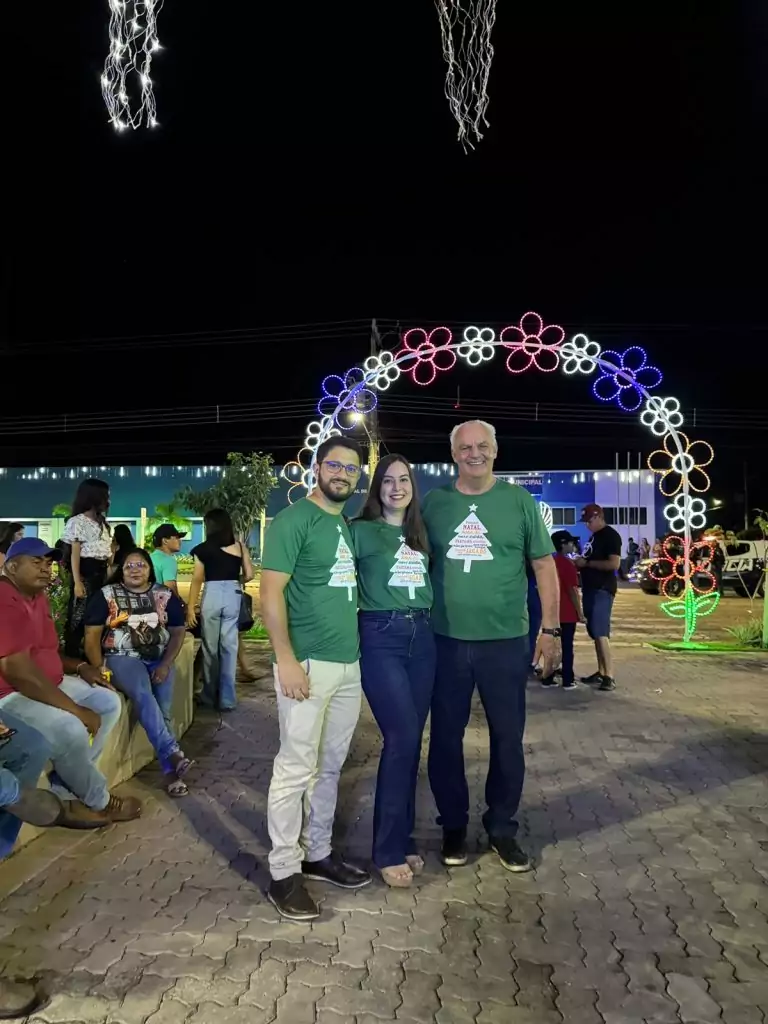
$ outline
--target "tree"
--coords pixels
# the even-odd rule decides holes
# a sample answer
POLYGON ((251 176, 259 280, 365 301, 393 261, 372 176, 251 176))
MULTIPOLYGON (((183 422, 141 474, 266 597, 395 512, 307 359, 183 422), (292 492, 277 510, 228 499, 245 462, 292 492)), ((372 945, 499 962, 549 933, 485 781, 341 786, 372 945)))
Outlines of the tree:
POLYGON ((195 515, 203 515, 215 508, 221 508, 229 512, 236 534, 247 540, 267 505, 270 492, 276 485, 272 456, 258 452, 247 455, 230 452, 227 457, 228 465, 219 481, 204 491, 194 491, 190 485, 174 497, 174 502, 195 515))
POLYGON ((51 515, 55 518, 69 518, 72 514, 70 505, 66 503, 58 503, 53 507, 51 515))
POLYGON ((340 534, 336 554, 336 561, 331 569, 331 576, 327 585, 334 587, 346 587, 348 591, 348 600, 352 601, 352 588, 357 586, 353 554, 343 535, 341 525, 336 526, 340 534))
POLYGON ((390 570, 392 574, 389 580, 389 586, 396 587, 408 587, 409 599, 414 599, 416 595, 414 590, 418 587, 424 587, 426 574, 425 557, 422 553, 415 551, 405 543, 405 538, 400 536, 401 545, 395 555, 396 561, 390 570))
POLYGON ((470 507, 470 513, 455 530, 456 536, 451 542, 446 557, 464 561, 464 573, 470 573, 472 562, 478 560, 493 560, 493 556, 490 550, 491 544, 486 537, 487 530, 475 514, 477 506, 473 503, 470 507))
POLYGON ((157 505, 153 516, 148 520, 145 533, 147 538, 151 538, 155 530, 164 523, 172 524, 179 532, 191 533, 192 527, 191 521, 183 515, 183 507, 178 496, 167 503, 157 505))

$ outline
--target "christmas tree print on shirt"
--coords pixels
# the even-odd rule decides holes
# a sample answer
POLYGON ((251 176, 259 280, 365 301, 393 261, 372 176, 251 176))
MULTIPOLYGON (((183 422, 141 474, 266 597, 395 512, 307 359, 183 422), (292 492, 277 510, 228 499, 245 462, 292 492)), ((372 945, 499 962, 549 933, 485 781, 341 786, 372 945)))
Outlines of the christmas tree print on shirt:
POLYGON ((405 538, 400 536, 401 545, 395 555, 396 561, 390 570, 392 574, 389 580, 389 587, 407 587, 410 600, 416 597, 415 591, 417 587, 424 587, 426 571, 424 555, 410 548, 405 542, 405 538))
POLYGON ((332 587, 346 587, 348 591, 348 600, 352 601, 352 588, 357 586, 354 561, 351 549, 346 542, 342 533, 341 525, 337 525, 337 529, 340 535, 336 553, 336 561, 331 568, 331 575, 328 585, 332 587))
POLYGON ((446 557, 452 559, 464 561, 464 573, 470 573, 472 561, 482 561, 493 560, 493 556, 490 550, 491 542, 486 538, 487 530, 476 515, 477 505, 471 504, 470 513, 455 530, 456 536, 451 542, 446 557))

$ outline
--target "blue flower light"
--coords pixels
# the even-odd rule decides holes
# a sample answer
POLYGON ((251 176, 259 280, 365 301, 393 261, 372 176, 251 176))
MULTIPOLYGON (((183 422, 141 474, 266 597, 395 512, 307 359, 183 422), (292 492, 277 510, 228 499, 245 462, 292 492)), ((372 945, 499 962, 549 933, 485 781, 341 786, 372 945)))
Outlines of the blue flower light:
POLYGON ((329 417, 339 429, 348 430, 355 424, 343 422, 340 415, 343 412, 356 413, 364 415, 374 410, 377 405, 377 397, 374 391, 364 385, 366 372, 360 367, 352 367, 344 376, 330 375, 323 379, 321 387, 323 394, 317 406, 318 414, 322 417, 329 417))
POLYGON ((640 346, 632 346, 623 353, 608 351, 602 353, 600 360, 612 364, 616 369, 612 371, 601 366, 602 374, 595 382, 592 389, 595 397, 605 402, 616 400, 622 409, 629 412, 639 409, 645 398, 644 392, 658 387, 663 379, 660 370, 647 364, 647 353, 640 346))

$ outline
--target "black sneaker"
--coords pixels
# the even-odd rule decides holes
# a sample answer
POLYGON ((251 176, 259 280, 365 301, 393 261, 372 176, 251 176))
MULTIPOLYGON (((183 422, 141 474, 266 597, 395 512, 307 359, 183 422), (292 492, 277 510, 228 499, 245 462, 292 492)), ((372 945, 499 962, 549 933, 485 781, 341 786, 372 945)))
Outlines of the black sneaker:
POLYGON ((318 918, 320 913, 317 905, 305 888, 302 875, 296 874, 285 879, 277 880, 272 880, 267 895, 268 899, 272 903, 283 918, 294 921, 306 921, 318 918))
POLYGON ((612 691, 616 689, 616 684, 615 680, 611 677, 603 676, 599 688, 600 691, 612 691))
POLYGON ((585 684, 594 684, 601 683, 603 678, 602 674, 599 672, 594 672, 589 676, 585 677, 581 677, 580 681, 585 684))
POLYGON ((510 872, 521 873, 531 870, 533 865, 529 857, 521 848, 515 839, 502 837, 496 839, 490 837, 490 848, 496 852, 504 868, 510 872))
POLYGON ((324 881, 345 889, 358 889, 370 883, 372 879, 370 873, 345 861, 339 854, 332 852, 329 856, 321 860, 312 862, 304 861, 302 865, 302 872, 304 877, 319 881, 324 881))
POLYGON ((555 674, 553 674, 547 677, 542 677, 540 681, 543 686, 556 686, 557 682, 555 674))
POLYGON ((444 829, 443 836, 443 841, 441 851, 441 859, 444 865, 449 866, 464 866, 467 862, 466 835, 466 828, 458 829, 444 829))
POLYGON ((564 681, 562 685, 564 689, 575 689, 578 685, 574 678, 573 680, 564 681))

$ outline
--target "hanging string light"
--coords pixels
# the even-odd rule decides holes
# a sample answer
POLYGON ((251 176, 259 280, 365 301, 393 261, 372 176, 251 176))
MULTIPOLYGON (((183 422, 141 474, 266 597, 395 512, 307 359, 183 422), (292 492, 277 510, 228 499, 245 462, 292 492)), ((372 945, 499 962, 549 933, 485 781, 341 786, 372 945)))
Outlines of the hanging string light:
POLYGON ((464 148, 474 148, 473 140, 480 141, 483 137, 483 128, 488 126, 486 115, 488 104, 488 84, 494 52, 491 36, 496 16, 496 0, 435 0, 441 29, 443 54, 447 66, 444 90, 452 113, 458 125, 458 138, 464 148))
POLYGON ((157 34, 157 17, 165 0, 108 0, 110 10, 109 33, 109 51, 101 78, 102 95, 113 127, 117 130, 136 129, 145 123, 150 127, 157 127, 156 108, 153 84, 150 74, 153 56, 161 49, 157 34))

